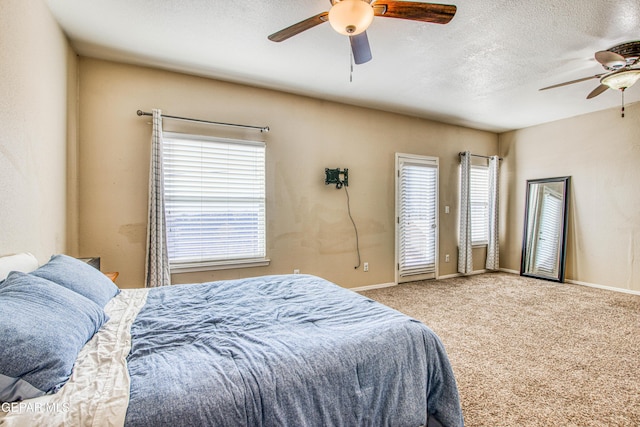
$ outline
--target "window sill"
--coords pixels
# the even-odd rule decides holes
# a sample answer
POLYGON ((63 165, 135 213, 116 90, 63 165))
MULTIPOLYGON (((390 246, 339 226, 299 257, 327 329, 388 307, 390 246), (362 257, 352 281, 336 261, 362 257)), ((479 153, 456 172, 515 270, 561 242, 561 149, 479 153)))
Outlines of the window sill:
POLYGON ((170 266, 170 274, 178 273, 197 272, 202 271, 219 270, 258 267, 268 266, 270 263, 270 259, 266 258, 260 259, 235 260, 229 261, 217 261, 182 263, 170 266))
POLYGON ((488 245, 488 243, 486 242, 482 242, 478 243, 472 243, 472 248, 478 248, 487 247, 488 245))

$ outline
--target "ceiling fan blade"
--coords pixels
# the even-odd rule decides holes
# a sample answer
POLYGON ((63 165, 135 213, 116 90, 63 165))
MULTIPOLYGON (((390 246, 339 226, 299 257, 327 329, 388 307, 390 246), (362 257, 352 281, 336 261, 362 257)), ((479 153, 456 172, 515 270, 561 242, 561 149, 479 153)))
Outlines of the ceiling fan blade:
POLYGON ((607 73, 601 73, 603 74, 598 74, 596 75, 578 79, 570 81, 557 84, 539 89, 539 91, 555 88, 572 84, 592 79, 596 78, 600 78, 607 73))
POLYGON ((600 85, 593 90, 593 91, 588 94, 587 99, 590 99, 595 97, 602 93, 608 89, 609 89, 609 86, 602 84, 600 84, 600 85))
POLYGON ((595 53, 595 59, 601 64, 607 67, 612 68, 620 68, 626 65, 625 57, 621 55, 614 52, 608 51, 599 51, 595 53))
POLYGON ((320 24, 328 21, 328 12, 323 12, 321 13, 302 21, 292 25, 284 29, 272 34, 268 36, 268 39, 275 42, 280 42, 285 40, 304 31, 314 27, 320 24))
POLYGON ((373 3, 374 13, 377 16, 396 18, 433 23, 446 24, 451 21, 455 14, 457 9, 455 5, 428 3, 405 1, 398 1, 380 0, 373 3))
POLYGON ((367 62, 371 60, 372 56, 368 39, 366 31, 354 36, 349 36, 351 46, 353 54, 355 64, 362 64, 367 62))

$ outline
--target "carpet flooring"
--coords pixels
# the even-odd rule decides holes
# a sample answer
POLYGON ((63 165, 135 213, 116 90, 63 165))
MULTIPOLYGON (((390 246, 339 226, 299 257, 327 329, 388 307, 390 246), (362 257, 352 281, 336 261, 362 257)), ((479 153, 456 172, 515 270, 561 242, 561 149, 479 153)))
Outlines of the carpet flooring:
POLYGON ((488 273, 480 275, 435 281, 415 282, 398 286, 361 292, 366 296, 398 310, 425 323, 439 335, 446 348, 457 379, 466 427, 553 426, 613 426, 640 427, 640 296, 568 284, 562 284, 522 277, 507 273, 488 273))

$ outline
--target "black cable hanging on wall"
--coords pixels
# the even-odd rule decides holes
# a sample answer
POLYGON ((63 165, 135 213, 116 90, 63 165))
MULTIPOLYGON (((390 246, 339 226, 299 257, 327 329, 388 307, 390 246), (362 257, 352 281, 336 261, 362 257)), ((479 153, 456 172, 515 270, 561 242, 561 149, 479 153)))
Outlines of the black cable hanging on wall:
POLYGON ((348 185, 348 170, 346 167, 342 172, 339 168, 333 169, 325 168, 325 185, 332 184, 336 184, 336 189, 344 188, 347 200, 347 207, 348 215, 353 225, 355 233, 356 241, 357 260, 357 264, 353 269, 358 269, 361 264, 361 259, 359 245, 359 237, 356 224, 351 213, 350 204, 350 197, 347 189, 348 185), (344 179, 339 179, 341 174, 344 179))
POLYGON ((359 268, 361 264, 361 260, 359 246, 359 239, 357 227, 351 213, 350 204, 350 199, 348 191, 346 185, 344 188, 347 199, 347 203, 348 215, 353 225, 355 233, 356 240, 357 260, 357 264, 354 268, 354 269, 358 269, 359 268))

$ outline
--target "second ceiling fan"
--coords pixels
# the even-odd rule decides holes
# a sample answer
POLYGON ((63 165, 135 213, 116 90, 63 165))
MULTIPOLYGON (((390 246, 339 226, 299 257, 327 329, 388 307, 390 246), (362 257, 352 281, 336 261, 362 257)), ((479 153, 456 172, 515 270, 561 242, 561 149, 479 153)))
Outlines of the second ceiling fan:
POLYGON ((451 21, 457 10, 455 5, 438 4, 406 1, 393 1, 381 0, 377 1, 357 0, 330 0, 332 5, 331 9, 299 22, 268 36, 269 41, 280 42, 315 26, 328 21, 336 32, 349 37, 355 64, 362 64, 372 60, 370 47, 366 31, 375 16, 404 19, 431 23, 446 24, 451 21))
POLYGON ((640 79, 640 41, 630 41, 614 46, 606 50, 596 52, 594 56, 597 62, 601 64, 606 72, 574 80, 557 84, 539 89, 541 91, 564 86, 597 78, 600 79, 600 84, 587 95, 587 99, 594 98, 610 88, 623 91, 632 86, 640 79))

